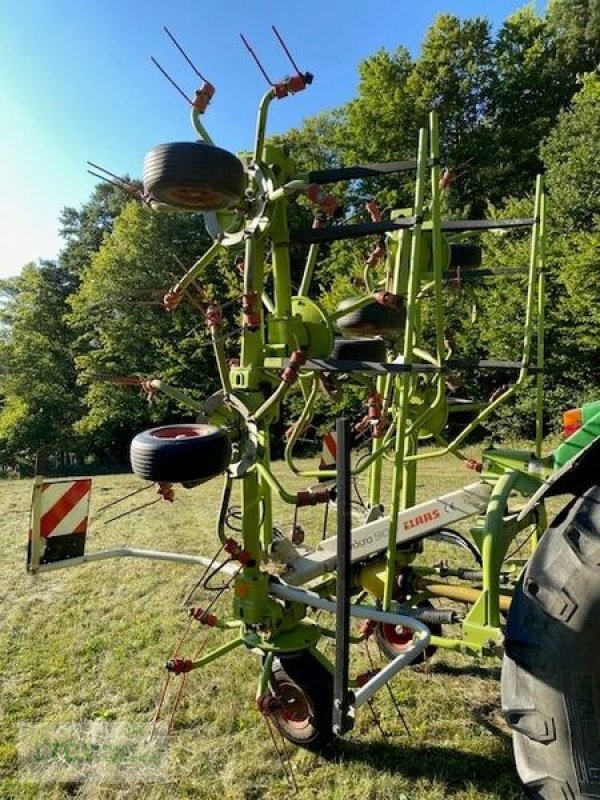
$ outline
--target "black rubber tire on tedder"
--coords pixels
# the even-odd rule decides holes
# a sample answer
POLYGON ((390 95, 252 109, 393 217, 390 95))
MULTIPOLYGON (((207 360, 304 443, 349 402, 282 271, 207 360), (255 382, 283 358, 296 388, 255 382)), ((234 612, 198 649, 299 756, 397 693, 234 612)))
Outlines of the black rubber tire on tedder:
POLYGON ((143 172, 144 191, 158 201, 176 208, 201 211, 214 211, 231 207, 239 203, 244 193, 246 181, 243 165, 235 155, 223 149, 201 142, 178 142, 155 146, 145 156, 143 172))
POLYGON ((387 355, 387 348, 384 340, 377 338, 355 338, 351 339, 339 338, 335 338, 331 355, 331 359, 336 360, 347 360, 381 362, 385 362, 387 355))
MULTIPOLYGON (((337 320, 337 326, 344 336, 350 337, 379 336, 386 338, 396 338, 403 332, 406 318, 406 312, 404 306, 392 307, 383 305, 375 301, 347 313, 337 320)), ((350 299, 339 305, 341 309, 345 303, 350 305, 354 299, 350 299)))
POLYGON ((142 479, 155 482, 183 483, 196 484, 209 480, 220 474, 228 467, 231 457, 231 448, 228 435, 223 429, 204 424, 175 424, 149 429, 135 436, 130 445, 130 456, 133 472, 142 479))
POLYGON ((480 245, 469 243, 451 243, 449 247, 449 267, 480 267, 482 263, 482 249, 480 245))
POLYGON ((542 537, 515 593, 508 616, 505 653, 502 675, 502 703, 507 721, 512 729, 516 765, 526 796, 535 800, 574 800, 600 797, 600 486, 594 486, 565 507, 542 537))
POLYGON ((278 729, 285 738, 295 745, 313 751, 323 750, 334 738, 332 729, 333 687, 333 676, 308 650, 292 654, 282 654, 278 656, 279 665, 273 668, 270 684, 270 690, 276 701, 275 708, 273 712, 278 729))

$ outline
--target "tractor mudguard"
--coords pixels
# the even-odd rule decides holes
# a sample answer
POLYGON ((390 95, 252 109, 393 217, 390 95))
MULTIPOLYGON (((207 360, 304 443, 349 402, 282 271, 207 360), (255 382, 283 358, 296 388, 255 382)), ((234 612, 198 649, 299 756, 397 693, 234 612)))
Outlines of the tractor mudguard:
POLYGON ((600 482, 600 436, 591 442, 546 481, 521 510, 518 517, 518 522, 532 511, 535 506, 548 497, 564 494, 581 495, 591 487, 600 482))

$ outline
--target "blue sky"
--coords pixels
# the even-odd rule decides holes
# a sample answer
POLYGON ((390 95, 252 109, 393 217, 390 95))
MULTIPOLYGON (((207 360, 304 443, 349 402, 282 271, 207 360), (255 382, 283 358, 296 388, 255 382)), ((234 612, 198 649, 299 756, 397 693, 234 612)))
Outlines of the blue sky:
POLYGON ((3 190, 0 196, 0 277, 16 274, 24 263, 41 258, 54 258, 62 245, 57 233, 59 210, 66 205, 78 206, 88 198, 96 180, 86 173, 86 160, 94 161, 119 174, 140 175, 144 152, 157 143, 194 139, 185 103, 151 64, 149 56, 153 54, 191 95, 196 78, 161 30, 166 23, 199 68, 216 87, 216 94, 204 120, 216 143, 233 151, 249 147, 252 140, 257 101, 267 87, 238 37, 242 31, 260 55, 271 78, 278 79, 289 73, 289 67, 270 30, 271 23, 278 27, 300 67, 316 75, 309 90, 273 104, 269 132, 279 132, 301 124, 304 118, 349 101, 356 91, 359 62, 382 47, 392 50, 402 44, 416 54, 426 29, 441 10, 462 16, 488 16, 496 25, 524 3, 517 0, 430 0, 418 3, 407 0, 304 0, 298 2, 174 0, 39 0, 0 0, 0 174, 3 190))

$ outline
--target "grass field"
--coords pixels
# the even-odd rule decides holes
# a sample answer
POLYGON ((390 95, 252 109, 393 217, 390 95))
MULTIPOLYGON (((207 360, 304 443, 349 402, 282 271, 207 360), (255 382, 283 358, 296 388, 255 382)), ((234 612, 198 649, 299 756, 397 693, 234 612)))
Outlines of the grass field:
MULTIPOLYGON (((190 676, 170 741, 164 782, 150 784, 36 783, 18 780, 17 735, 18 724, 52 725, 92 720, 125 721, 149 726, 163 675, 163 666, 187 620, 180 604, 199 574, 188 567, 126 559, 79 567, 31 578, 23 570, 31 484, 27 481, 0 481, 0 798, 57 800, 62 797, 167 800, 174 798, 239 799, 298 797, 343 800, 422 800, 492 798, 508 800, 521 797, 513 769, 510 736, 500 716, 499 662, 470 659, 439 650, 427 665, 401 672, 391 683, 409 727, 408 735, 384 690, 374 700, 386 737, 382 735, 366 706, 360 710, 355 731, 338 743, 329 759, 290 749, 298 791, 291 791, 264 722, 254 708, 258 658, 240 649, 190 676)), ((108 525, 94 517, 88 547, 90 551, 123 544, 209 555, 217 549, 214 525, 221 481, 215 481, 191 491, 178 490, 175 504, 162 503, 108 525)), ((455 460, 444 459, 424 464, 418 487, 423 497, 473 481, 473 476, 455 460)), ((141 485, 133 475, 94 478, 93 510, 141 485)), ((321 533, 313 511, 301 517, 308 530, 313 512, 313 542, 321 533)), ((123 503, 123 510, 151 497, 148 492, 123 503)), ((292 522, 289 510, 279 508, 275 520, 292 522)), ((197 630, 188 649, 193 650, 206 629, 197 630)), ((225 612, 232 598, 227 594, 220 603, 225 612)), ((300 488, 301 483, 285 478, 288 485, 300 488)))

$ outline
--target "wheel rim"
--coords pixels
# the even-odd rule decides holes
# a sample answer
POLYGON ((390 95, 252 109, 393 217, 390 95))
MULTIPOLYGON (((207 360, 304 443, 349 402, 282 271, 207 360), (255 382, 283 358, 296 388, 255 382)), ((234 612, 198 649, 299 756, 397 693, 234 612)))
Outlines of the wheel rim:
POLYGON ((392 624, 383 623, 381 627, 382 636, 391 647, 398 652, 404 652, 412 641, 414 635, 412 630, 401 625, 396 626, 392 624))
POLYGON ((296 684, 289 681, 279 681, 276 686, 275 693, 279 706, 277 710, 277 714, 280 724, 295 732, 303 731, 312 725, 314 714, 312 704, 304 691, 296 684))
POLYGON ((155 430, 151 432, 152 436, 161 439, 172 439, 174 440, 188 438, 200 438, 208 435, 210 431, 199 426, 176 426, 176 425, 155 430))
POLYGON ((197 187, 189 187, 181 186, 166 189, 161 193, 165 203, 173 205, 180 205, 209 210, 217 210, 229 206, 231 202, 231 197, 223 193, 197 187))

